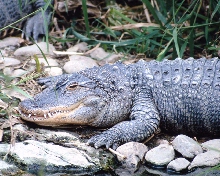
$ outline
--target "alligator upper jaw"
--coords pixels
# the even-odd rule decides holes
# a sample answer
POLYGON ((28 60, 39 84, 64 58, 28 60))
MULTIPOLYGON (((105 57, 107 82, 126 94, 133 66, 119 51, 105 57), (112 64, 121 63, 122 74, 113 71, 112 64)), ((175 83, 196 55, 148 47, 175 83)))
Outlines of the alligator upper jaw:
POLYGON ((46 126, 59 126, 71 124, 82 125, 79 120, 75 120, 69 117, 70 115, 71 114, 82 106, 81 102, 77 103, 68 107, 54 107, 49 110, 28 110, 25 108, 21 106, 19 106, 19 111, 21 115, 21 118, 27 121, 37 123, 35 124, 46 126))

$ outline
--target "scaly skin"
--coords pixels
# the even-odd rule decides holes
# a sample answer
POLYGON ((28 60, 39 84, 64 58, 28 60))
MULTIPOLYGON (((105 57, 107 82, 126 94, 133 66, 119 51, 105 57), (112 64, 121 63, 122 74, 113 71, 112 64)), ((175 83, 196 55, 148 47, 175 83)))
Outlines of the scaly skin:
MULTIPOLYGON (((43 0, 38 0, 32 3, 31 2, 30 0, 21 0, 21 4, 19 4, 19 0, 0 0, 0 29, 16 21, 42 7, 46 4, 43 0)), ((32 33, 34 41, 37 41, 38 37, 40 34, 44 34, 45 36, 46 30, 44 26, 44 17, 48 23, 50 19, 50 13, 52 9, 50 7, 45 11, 44 16, 42 16, 42 12, 38 12, 38 13, 28 19, 25 24, 23 30, 23 36, 24 34, 28 40, 32 33)), ((51 5, 53 5, 53 0, 51 0, 51 5)))
POLYGON ((106 65, 102 67, 96 67, 72 74, 42 79, 38 82, 48 87, 43 92, 37 95, 32 99, 27 99, 20 103, 19 108, 23 119, 29 121, 46 126, 56 126, 69 124, 78 125, 87 125, 97 127, 112 127, 101 134, 91 138, 88 143, 97 148, 104 145, 108 148, 111 146, 114 148, 123 143, 130 141, 141 141, 155 133, 159 126, 164 130, 176 133, 183 133, 193 135, 205 135, 219 136, 220 132, 220 61, 216 58, 207 60, 204 58, 197 60, 190 58, 186 60, 177 59, 173 61, 164 60, 163 62, 152 61, 148 62, 140 61, 136 64, 126 65, 119 63, 112 65, 106 65))

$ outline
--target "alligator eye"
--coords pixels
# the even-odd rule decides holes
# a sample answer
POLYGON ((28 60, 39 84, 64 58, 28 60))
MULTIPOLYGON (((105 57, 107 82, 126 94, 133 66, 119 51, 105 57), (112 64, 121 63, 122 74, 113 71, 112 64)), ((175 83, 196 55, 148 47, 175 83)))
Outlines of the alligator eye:
POLYGON ((77 83, 74 83, 70 85, 67 87, 68 88, 66 89, 71 91, 76 89, 78 85, 77 83))

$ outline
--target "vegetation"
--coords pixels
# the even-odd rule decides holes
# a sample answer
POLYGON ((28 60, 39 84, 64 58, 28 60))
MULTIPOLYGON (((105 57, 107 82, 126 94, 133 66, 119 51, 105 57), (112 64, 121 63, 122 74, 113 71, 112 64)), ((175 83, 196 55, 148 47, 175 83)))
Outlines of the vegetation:
MULTIPOLYGON (((84 41, 92 45, 99 43, 108 50, 125 53, 136 54, 142 53, 147 57, 154 58, 158 60, 168 57, 176 58, 177 57, 203 57, 213 57, 218 55, 219 45, 219 28, 220 2, 216 0, 187 0, 189 1, 181 0, 173 1, 165 0, 147 0, 137 1, 131 2, 130 7, 126 6, 124 0, 120 5, 115 2, 109 1, 106 0, 106 6, 102 8, 100 17, 94 14, 88 16, 87 11, 87 6, 84 5, 86 0, 82 0, 82 4, 85 25, 83 31, 82 29, 83 23, 74 17, 71 20, 71 27, 66 29, 64 37, 62 41, 65 42, 65 39, 72 40, 79 40, 84 41), (71 38, 73 34, 75 37, 71 38)), ((103 4, 97 1, 96 3, 101 5, 103 4)), ((57 40, 61 41, 58 37, 57 40)))
MULTIPOLYGON (((94 7, 90 5, 88 1, 82 0, 82 5, 75 8, 75 12, 61 13, 56 13, 54 17, 58 18, 58 27, 65 26, 65 31, 60 33, 63 35, 50 35, 49 40, 55 43, 61 43, 63 47, 69 47, 69 43, 76 43, 78 40, 87 42, 92 47, 100 43, 102 47, 111 52, 120 52, 126 55, 130 54, 135 55, 141 54, 147 57, 157 59, 159 62, 165 58, 188 57, 190 56, 195 57, 213 57, 217 56, 220 49, 219 42, 219 33, 220 23, 219 19, 220 13, 220 2, 216 0, 166 0, 118 1, 114 1, 107 0, 103 1, 93 0, 94 7), (83 9, 81 16, 76 14, 80 11, 76 8, 83 9)), ((0 105, 0 116, 9 118, 10 126, 12 125, 10 117, 12 116, 12 107, 16 107, 14 99, 3 92, 3 89, 10 88, 23 94, 27 94, 18 87, 19 84, 32 79, 37 75, 31 76, 16 83, 12 83, 13 78, 7 77, 1 71, 0 76, 1 81, 0 90, 0 99, 6 102, 6 106, 0 105)), ((35 56, 37 67, 37 72, 41 70, 38 60, 35 56)), ((0 129, 0 142, 2 135, 3 124, 0 129)), ((33 12, 31 15, 40 11, 43 13, 43 9, 33 12)), ((28 18, 24 16, 21 20, 28 18)), ((48 41, 48 35, 45 40, 48 41)), ((219 168, 217 165, 214 169, 219 168)), ((47 2, 46 6, 50 5, 47 2)))

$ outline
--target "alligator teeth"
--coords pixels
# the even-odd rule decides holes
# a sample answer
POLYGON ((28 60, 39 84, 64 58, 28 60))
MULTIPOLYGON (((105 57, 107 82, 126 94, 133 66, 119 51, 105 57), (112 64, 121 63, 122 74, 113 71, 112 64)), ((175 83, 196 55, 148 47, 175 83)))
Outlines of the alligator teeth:
POLYGON ((47 115, 45 113, 44 116, 45 120, 47 117, 47 115))
POLYGON ((51 113, 48 113, 48 115, 51 119, 52 116, 51 113))
POLYGON ((29 119, 31 116, 31 114, 29 114, 28 117, 29 119))

